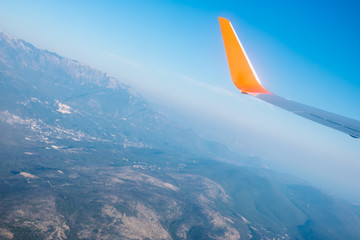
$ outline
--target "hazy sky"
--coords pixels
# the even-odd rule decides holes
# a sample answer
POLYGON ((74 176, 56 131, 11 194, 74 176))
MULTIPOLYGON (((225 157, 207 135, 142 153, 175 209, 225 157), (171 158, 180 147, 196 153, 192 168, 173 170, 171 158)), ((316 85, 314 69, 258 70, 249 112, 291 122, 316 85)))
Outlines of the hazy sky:
POLYGON ((360 6, 358 1, 188 1, 17 1, 0 1, 0 29, 16 37, 21 38, 40 48, 56 52, 63 56, 85 62, 116 77, 138 90, 150 101, 170 107, 183 114, 194 128, 198 127, 204 135, 208 134, 232 148, 253 156, 261 157, 265 163, 282 171, 298 175, 326 189, 360 202, 360 140, 317 124, 243 95, 233 86, 229 72, 217 17, 221 16, 230 19, 251 60, 264 86, 272 92, 284 97, 360 120, 360 44, 360 6))

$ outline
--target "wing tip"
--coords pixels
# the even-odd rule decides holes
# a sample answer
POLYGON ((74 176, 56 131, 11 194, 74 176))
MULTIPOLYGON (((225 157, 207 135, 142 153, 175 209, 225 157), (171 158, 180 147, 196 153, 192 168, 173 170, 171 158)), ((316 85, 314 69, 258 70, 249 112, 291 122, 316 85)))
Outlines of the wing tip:
POLYGON ((223 21, 230 22, 229 20, 223 17, 218 16, 219 21, 223 21))
POLYGON ((224 43, 228 62, 230 70, 231 77, 235 86, 244 93, 257 94, 261 93, 264 94, 273 94, 263 87, 257 76, 255 71, 252 66, 250 61, 247 56, 245 51, 242 46, 240 41, 236 34, 235 30, 233 28, 231 23, 228 19, 218 16, 219 21, 224 43))

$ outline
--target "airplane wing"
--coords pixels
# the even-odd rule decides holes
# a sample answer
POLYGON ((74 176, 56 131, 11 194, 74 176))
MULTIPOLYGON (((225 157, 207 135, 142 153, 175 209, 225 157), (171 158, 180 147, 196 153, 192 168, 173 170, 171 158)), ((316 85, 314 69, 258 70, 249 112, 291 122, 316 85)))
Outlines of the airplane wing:
POLYGON ((250 95, 300 116, 345 133, 355 138, 360 138, 360 121, 349 118, 336 114, 283 98, 272 93, 263 87, 253 68, 250 61, 229 20, 219 17, 219 20, 222 34, 230 72, 232 80, 236 87, 241 90, 241 93, 250 95))

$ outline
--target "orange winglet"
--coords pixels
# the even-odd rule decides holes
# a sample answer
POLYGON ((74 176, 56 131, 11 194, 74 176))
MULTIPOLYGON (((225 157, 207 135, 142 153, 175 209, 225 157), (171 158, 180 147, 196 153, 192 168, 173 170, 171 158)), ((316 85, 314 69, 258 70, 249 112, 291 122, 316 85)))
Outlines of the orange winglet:
POLYGON ((259 93, 272 94, 264 88, 259 81, 253 68, 232 26, 230 21, 224 18, 219 17, 220 26, 223 38, 225 49, 230 70, 231 77, 236 87, 242 91, 242 93, 252 93, 254 94, 259 93))

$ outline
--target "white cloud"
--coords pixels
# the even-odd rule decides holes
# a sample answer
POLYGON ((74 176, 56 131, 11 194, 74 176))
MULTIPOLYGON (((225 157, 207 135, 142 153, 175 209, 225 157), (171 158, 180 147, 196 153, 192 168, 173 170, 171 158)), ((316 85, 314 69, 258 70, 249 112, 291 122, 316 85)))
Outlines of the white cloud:
POLYGON ((57 111, 64 114, 71 114, 71 107, 65 104, 63 104, 59 102, 58 105, 59 109, 58 107, 57 111))

